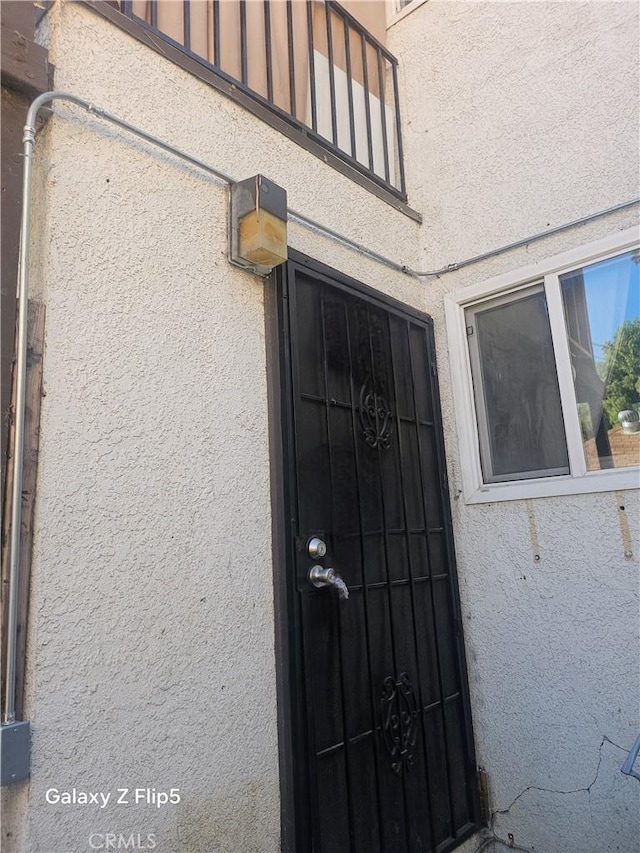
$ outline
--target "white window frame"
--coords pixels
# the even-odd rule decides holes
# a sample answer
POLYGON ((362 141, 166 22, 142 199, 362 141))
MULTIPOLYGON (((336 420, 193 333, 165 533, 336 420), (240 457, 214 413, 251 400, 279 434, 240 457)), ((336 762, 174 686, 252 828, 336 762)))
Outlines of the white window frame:
POLYGON ((423 5, 428 0, 413 0, 401 9, 397 11, 397 3, 393 0, 387 0, 387 29, 388 29, 402 19, 419 7, 423 5))
POLYGON ((640 246, 640 228, 636 226, 536 263, 456 291, 444 298, 455 411, 458 433, 464 499, 469 504, 640 488, 640 471, 639 467, 587 471, 583 448, 559 279, 560 275, 640 246), (571 474, 491 483, 484 483, 480 459, 478 420, 473 389, 471 367, 465 320, 465 309, 486 300, 515 293, 540 281, 544 284, 547 301, 571 474))

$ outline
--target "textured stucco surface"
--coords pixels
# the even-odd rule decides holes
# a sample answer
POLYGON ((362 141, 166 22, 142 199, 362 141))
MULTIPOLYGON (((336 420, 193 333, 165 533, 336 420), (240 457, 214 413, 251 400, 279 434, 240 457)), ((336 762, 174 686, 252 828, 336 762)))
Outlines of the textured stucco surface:
MULTIPOLYGON (((640 541, 638 492, 612 493, 465 506, 462 494, 443 305, 445 294, 611 234, 637 223, 637 209, 604 218, 426 283, 423 306, 434 318, 478 761, 489 772, 495 834, 539 853, 633 853, 638 847, 640 790, 636 781, 620 775, 619 767, 639 731, 638 605, 640 541), (625 558, 618 506, 623 505, 633 539, 633 559, 625 558)), ((638 11, 635 3, 462 3, 431 0, 390 29, 390 49, 402 59, 401 86, 406 121, 405 142, 410 200, 425 213, 419 269, 436 269, 638 196, 638 11)))
MULTIPOLYGON (((212 853, 276 853, 280 843, 265 329, 262 280, 231 267, 227 260, 227 192, 208 177, 73 108, 61 104, 37 143, 32 292, 48 304, 38 497, 32 585, 27 710, 34 729, 31 782, 4 792, 4 849, 33 853, 85 852, 91 832, 155 833, 158 850, 212 853), (181 803, 163 807, 113 805, 117 787, 180 788, 181 803), (115 792, 107 808, 47 805, 44 792, 49 788, 115 792)), ((46 19, 56 87, 81 95, 239 179, 261 172, 286 187, 291 206, 385 252, 416 253, 418 226, 246 112, 79 4, 56 3, 46 19)), ((293 225, 291 245, 417 306, 421 286, 404 275, 392 273, 293 225)))
MULTIPOLYGON (((280 848, 267 405, 263 283, 226 263, 226 192, 208 178, 71 108, 58 106, 37 147, 33 292, 47 302, 47 330, 27 697, 35 737, 31 782, 4 792, 5 849, 38 853, 85 852, 90 832, 156 833, 159 850, 216 853, 274 853, 280 848), (145 785, 182 789, 178 806, 93 809, 47 806, 43 793, 51 786, 96 790, 145 785)), ((57 87, 88 98, 240 179, 261 172, 287 187, 291 206, 401 262, 431 269, 638 195, 636 87, 634 9, 629 3, 461 3, 428 1, 389 30, 390 49, 399 57, 409 202, 426 215, 421 228, 206 86, 80 5, 55 3, 46 24, 57 87)), ((634 853, 637 843, 638 784, 619 773, 619 765, 637 733, 638 492, 623 494, 633 538, 633 559, 625 560, 614 493, 469 507, 462 502, 443 306, 445 293, 632 225, 635 216, 625 212, 422 285, 292 225, 290 245, 434 316, 478 758, 490 777, 497 834, 540 853, 634 853)))

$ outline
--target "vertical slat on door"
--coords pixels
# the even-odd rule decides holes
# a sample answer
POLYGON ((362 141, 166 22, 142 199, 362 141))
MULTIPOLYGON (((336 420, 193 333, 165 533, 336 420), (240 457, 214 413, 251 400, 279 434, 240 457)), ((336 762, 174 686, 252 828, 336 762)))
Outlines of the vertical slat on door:
MULTIPOLYGON (((389 573, 390 547, 385 515, 384 488, 380 459, 380 446, 370 447, 362 441, 363 452, 371 455, 372 465, 375 472, 375 491, 381 528, 383 552, 383 588, 375 590, 374 595, 384 600, 384 619, 388 621, 390 659, 387 667, 373 688, 378 692, 380 707, 379 716, 382 716, 382 698, 385 680, 390 677, 395 682, 400 672, 397 650, 396 633, 397 621, 394 617, 393 597, 389 573)), ((385 839, 385 851, 404 853, 408 850, 406 796, 404 775, 393 772, 391 756, 383 748, 380 752, 381 764, 380 770, 382 787, 386 794, 383 798, 382 820, 385 839)), ((369 351, 368 368, 362 377, 363 387, 368 383, 370 392, 375 394, 378 388, 382 393, 387 391, 388 377, 384 375, 384 360, 382 356, 382 330, 378 315, 366 305, 366 341, 369 351)), ((378 411, 376 406, 375 422, 376 430, 380 427, 378 411)), ((384 621, 377 627, 382 634, 384 625, 384 621)))
POLYGON ((347 363, 349 374, 350 409, 352 444, 357 489, 360 555, 360 580, 363 608, 364 631, 366 647, 366 662, 368 681, 367 695, 369 706, 372 729, 371 736, 368 742, 370 746, 368 758, 373 760, 373 775, 375 782, 376 814, 370 816, 377 831, 376 839, 379 845, 370 849, 385 853, 381 822, 382 810, 382 796, 379 773, 380 761, 378 740, 375 729, 377 719, 372 660, 371 639, 372 635, 371 616, 371 607, 365 562, 365 527, 363 515, 362 488, 362 480, 360 458, 360 446, 357 439, 358 434, 357 415, 357 390, 354 383, 354 348, 353 331, 347 302, 344 306, 346 327, 347 363))
MULTIPOLYGON (((339 667, 342 714, 342 728, 343 736, 342 759, 343 765, 341 769, 345 779, 346 797, 346 805, 348 817, 349 839, 349 850, 354 853, 354 818, 352 796, 352 774, 350 748, 346 718, 345 697, 345 675, 343 641, 343 622, 340 602, 335 600, 335 592, 331 589, 326 589, 321 592, 331 601, 333 612, 332 620, 338 641, 338 655, 335 665, 339 667)), ((327 353, 327 329, 325 313, 326 298, 320 297, 320 319, 322 334, 323 350, 322 354, 324 393, 324 414, 326 425, 329 462, 328 469, 318 475, 328 477, 331 509, 331 521, 330 528, 335 534, 336 526, 335 504, 336 500, 336 490, 334 482, 334 444, 332 440, 327 353)), ((328 820, 332 820, 331 812, 327 812, 328 820)))
MULTIPOLYGON (((306 432, 306 410, 302 405, 303 398, 319 398, 322 383, 321 372, 322 343, 315 320, 319 305, 319 290, 310 283, 301 281, 294 268, 290 268, 290 283, 288 305, 291 320, 292 446, 294 461, 293 513, 297 524, 297 532, 325 513, 329 501, 322 479, 316 489, 305 488, 307 481, 322 464, 322 460, 307 459, 308 452, 323 445, 324 435, 315 439, 306 432)), ((307 743, 304 753, 308 756, 304 766, 305 781, 308 786, 308 814, 309 826, 303 830, 318 843, 322 836, 320 815, 321 791, 316 755, 323 746, 328 746, 332 739, 319 730, 320 724, 329 724, 337 715, 334 711, 331 686, 319 683, 318 676, 331 675, 333 671, 317 670, 314 654, 326 647, 331 638, 321 636, 327 621, 323 608, 324 601, 315 599, 303 576, 305 563, 292 565, 292 583, 299 606, 299 623, 296 627, 303 660, 306 733, 307 743)), ((341 813, 336 812, 335 826, 339 828, 341 813)), ((336 790, 334 785, 330 790, 330 796, 336 790)), ((332 802, 331 806, 336 810, 337 804, 332 802)), ((316 419, 311 418, 312 429, 316 419)))
MULTIPOLYGON (((456 573, 452 526, 449 503, 447 498, 448 488, 446 477, 444 438, 439 414, 441 410, 437 380, 432 379, 430 399, 434 423, 434 448, 441 477, 442 487, 438 494, 443 527, 442 537, 444 542, 443 559, 449 570, 447 575, 450 607, 454 625, 454 635, 453 644, 456 661, 455 671, 459 694, 456 710, 456 719, 452 725, 458 757, 457 789, 459 793, 458 799, 464 801, 454 815, 456 833, 474 823, 474 816, 477 812, 478 791, 475 776, 475 762, 473 756, 473 735, 471 713, 467 684, 467 671, 461 632, 460 599, 456 573)), ((428 327, 426 344, 432 366, 432 376, 436 376, 435 362, 436 356, 433 329, 428 327)))
MULTIPOLYGON (((401 483, 403 524, 406 541, 410 582, 412 630, 416 668, 416 688, 419 704, 419 735, 421 743, 417 747, 423 758, 423 764, 418 763, 416 772, 421 774, 424 781, 426 800, 426 809, 417 811, 419 816, 426 814, 430 850, 436 850, 436 843, 433 824, 433 804, 429 782, 428 769, 429 765, 425 732, 424 697, 419 667, 420 647, 417 628, 418 624, 416 609, 416 582, 415 577, 417 573, 411 546, 411 536, 408 517, 406 492, 404 481, 402 461, 402 431, 398 428, 397 433, 399 456, 398 464, 401 483)), ((398 352, 394 355, 394 335, 391 329, 395 328, 402 334, 406 327, 406 323, 388 315, 390 350, 390 362, 394 391, 392 404, 396 415, 396 424, 399 425, 400 413, 397 390, 398 375, 409 376, 407 358, 403 360, 398 352), (400 361, 400 375, 398 371, 398 361, 400 361)), ((414 396, 414 390, 411 386, 410 393, 414 396)), ((407 348, 406 355, 410 354, 407 348)))
MULTIPOLYGON (((427 468, 420 436, 421 422, 428 421, 429 412, 420 396, 421 387, 424 395, 429 395, 429 385, 425 385, 427 358, 426 346, 420 353, 418 334, 424 335, 423 329, 418 332, 416 327, 408 321, 407 329, 410 357, 410 370, 414 391, 414 412, 416 436, 418 445, 420 479, 424 503, 427 533, 430 525, 430 519, 427 509, 427 492, 430 486, 426 482, 427 468), (422 380, 422 385, 418 384, 419 376, 422 380), (424 369, 424 376, 419 375, 424 369)), ((446 780, 448 820, 441 825, 446 834, 444 838, 436 836, 436 844, 454 835, 453 818, 453 797, 449 769, 450 748, 448 742, 445 707, 444 700, 445 696, 443 680, 441 651, 440 647, 442 638, 438 638, 433 568, 429 538, 427 534, 427 551, 431 572, 431 592, 430 601, 433 621, 438 683, 439 688, 438 709, 443 758, 442 775, 446 780)))

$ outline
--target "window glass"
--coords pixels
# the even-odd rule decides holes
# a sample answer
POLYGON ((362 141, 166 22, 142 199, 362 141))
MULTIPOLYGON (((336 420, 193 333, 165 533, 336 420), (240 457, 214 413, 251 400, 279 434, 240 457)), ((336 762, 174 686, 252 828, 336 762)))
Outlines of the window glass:
POLYGON ((481 459, 485 483, 569 473, 569 466, 555 362, 545 295, 541 285, 475 307, 467 311, 467 329, 471 354, 474 391, 479 417, 481 459))
POLYGON ((396 13, 401 11, 401 10, 412 2, 412 0, 394 0, 394 10, 396 13))
POLYGON ((640 252, 636 250, 562 275, 560 281, 585 458, 588 471, 640 465, 640 252))

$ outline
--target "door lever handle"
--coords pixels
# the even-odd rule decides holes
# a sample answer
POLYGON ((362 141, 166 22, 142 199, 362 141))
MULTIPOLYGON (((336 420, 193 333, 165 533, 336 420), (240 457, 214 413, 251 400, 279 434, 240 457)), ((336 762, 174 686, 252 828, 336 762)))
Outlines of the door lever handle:
POLYGON ((349 595, 348 589, 342 578, 335 572, 333 568, 325 568, 319 565, 315 565, 310 568, 308 573, 309 581, 315 586, 319 588, 326 586, 331 586, 336 589, 340 598, 344 599, 348 599, 349 595))

